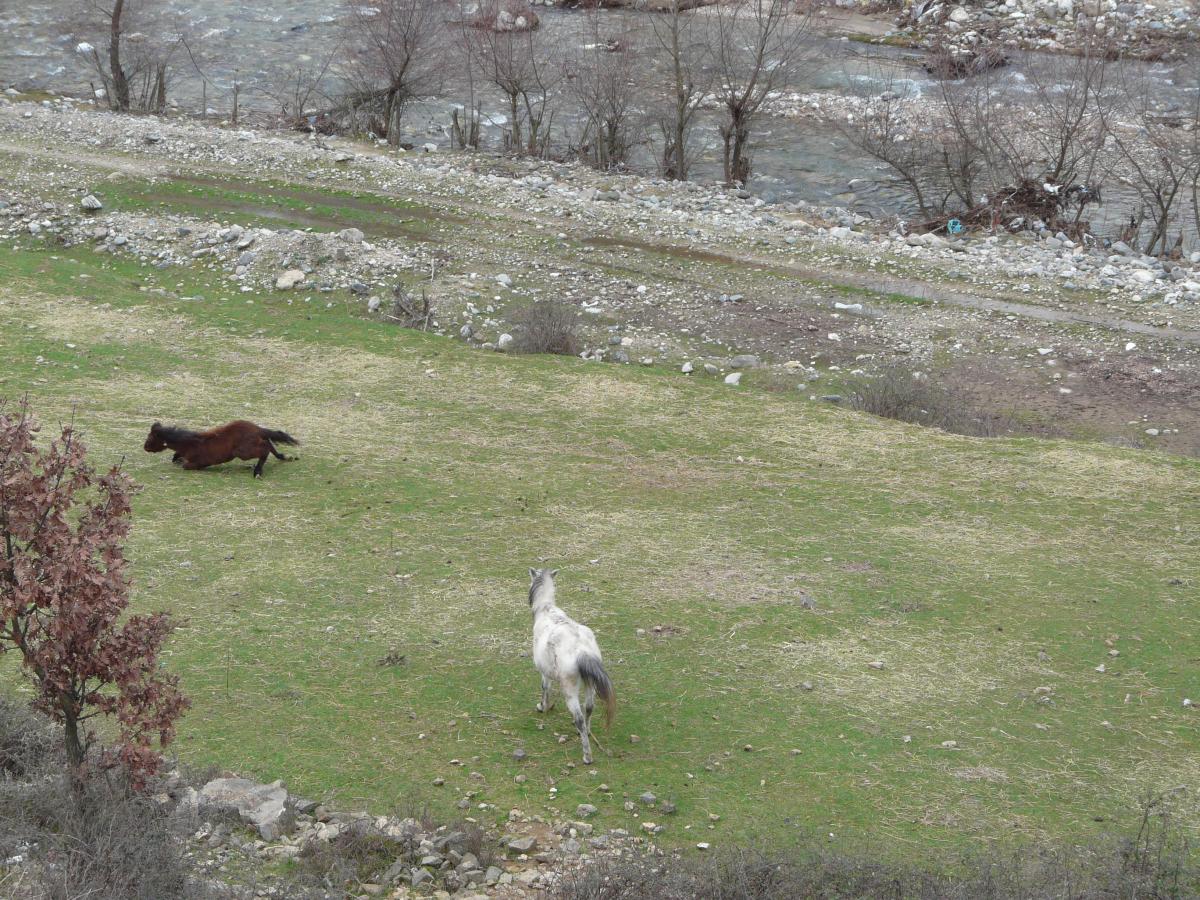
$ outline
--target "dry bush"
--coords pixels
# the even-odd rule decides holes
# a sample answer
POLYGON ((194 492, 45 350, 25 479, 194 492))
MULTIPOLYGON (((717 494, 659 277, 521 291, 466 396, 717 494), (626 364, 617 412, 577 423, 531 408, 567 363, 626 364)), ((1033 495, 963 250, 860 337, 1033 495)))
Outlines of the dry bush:
POLYGON ((560 301, 538 301, 518 309, 508 316, 513 326, 512 351, 522 353, 544 353, 575 356, 583 350, 582 340, 578 332, 578 318, 574 308, 560 301))
POLYGON ((62 771, 65 761, 62 750, 63 738, 59 727, 21 701, 0 697, 0 781, 27 779, 51 771, 62 771))
POLYGON ((393 299, 385 315, 385 319, 403 327, 427 331, 432 320, 433 312, 431 301, 426 290, 422 288, 418 294, 410 290, 402 283, 397 283, 393 289, 393 299))
POLYGON ((1139 831, 1125 840, 1099 842, 1090 848, 1063 850, 1032 848, 1012 855, 964 859, 952 874, 934 874, 912 866, 860 856, 834 854, 814 843, 783 855, 738 850, 713 859, 696 860, 643 856, 617 860, 600 860, 567 877, 553 895, 560 900, 774 900, 778 898, 868 898, 872 900, 1074 900, 1183 900, 1200 890, 1200 872, 1190 860, 1181 830, 1171 820, 1164 797, 1146 801, 1139 831))
POLYGON ((133 791, 128 779, 116 769, 74 783, 66 777, 60 728, 16 701, 0 700, 0 859, 26 855, 17 883, 22 891, 0 894, 54 900, 86 897, 90 900, 153 900, 187 896, 187 880, 183 854, 185 837, 195 825, 187 814, 171 813, 144 794, 133 791))
POLYGON ((853 408, 877 416, 941 429, 953 433, 991 438, 1009 430, 1005 417, 979 410, 962 390, 947 384, 942 380, 916 371, 904 364, 894 364, 883 368, 876 375, 859 377, 849 383, 847 393, 849 405, 853 408))
POLYGON ((330 887, 340 887, 348 883, 356 884, 376 879, 391 866, 401 854, 403 848, 393 839, 370 831, 352 829, 339 835, 330 841, 309 840, 299 856, 302 872, 314 881, 330 887))

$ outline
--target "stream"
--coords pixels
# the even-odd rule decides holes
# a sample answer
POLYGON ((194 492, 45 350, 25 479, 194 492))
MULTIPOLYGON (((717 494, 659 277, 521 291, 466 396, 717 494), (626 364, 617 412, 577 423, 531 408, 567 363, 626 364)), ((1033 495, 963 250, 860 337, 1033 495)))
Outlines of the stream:
MULTIPOLYGON (((278 107, 259 86, 278 81, 280 73, 299 66, 319 67, 337 45, 347 13, 344 5, 323 0, 258 0, 254 3, 219 0, 163 0, 164 22, 192 36, 199 69, 182 53, 175 60, 176 75, 169 93, 185 109, 200 109, 204 102, 216 116, 228 117, 235 81, 243 86, 238 102, 244 110, 273 111, 278 107)), ((871 216, 912 213, 905 192, 878 183, 880 167, 818 117, 760 117, 753 141, 754 176, 749 190, 771 203, 798 200, 821 205, 840 205, 871 216)), ((86 97, 95 78, 84 56, 75 50, 84 31, 70 27, 70 13, 81 5, 71 0, 0 0, 0 86, 14 85, 21 90, 47 90, 86 97)), ((815 64, 805 67, 793 91, 827 95, 830 106, 847 96, 876 96, 886 89, 915 97, 938 89, 923 69, 921 53, 851 41, 839 36, 815 37, 815 64)), ((439 95, 414 104, 406 111, 406 141, 449 147, 447 129, 451 109, 467 97, 462 78, 450 72, 439 95)), ((595 38, 585 13, 538 7, 542 30, 568 52, 581 52, 595 38)), ((1110 234, 1128 214, 1129 195, 1114 172, 1105 183, 1110 202, 1088 211, 1097 232, 1110 234)), ((705 112, 697 129, 706 145, 692 172, 699 181, 721 177, 720 148, 713 115, 705 112)), ((1187 101, 1187 89, 1181 88, 1183 65, 1121 63, 1125 66, 1151 66, 1147 73, 1180 105, 1187 101)), ((485 146, 498 146, 505 118, 499 96, 482 93, 485 146)), ((606 28, 648 28, 646 13, 612 10, 599 13, 606 28)), ((1023 90, 1025 79, 1018 64, 999 73, 1009 86, 1023 90)), ((633 160, 639 169, 653 172, 653 152, 643 148, 633 160)), ((335 53, 329 73, 337 79, 343 54, 335 53)))

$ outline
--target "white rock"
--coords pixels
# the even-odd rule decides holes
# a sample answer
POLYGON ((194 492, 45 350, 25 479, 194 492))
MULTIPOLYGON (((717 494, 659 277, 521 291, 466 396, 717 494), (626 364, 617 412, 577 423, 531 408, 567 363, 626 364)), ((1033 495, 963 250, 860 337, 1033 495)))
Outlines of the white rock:
POLYGON ((101 201, 92 194, 88 194, 80 201, 82 209, 92 211, 97 211, 103 208, 101 201))
POLYGON ((739 372, 734 372, 726 376, 724 380, 724 384, 735 386, 739 385, 743 373, 739 372))
POLYGON ((496 346, 500 350, 506 350, 513 342, 513 336, 507 333, 503 333, 498 337, 496 346))
POLYGON ((275 284, 276 289, 281 290, 289 290, 306 280, 306 276, 303 271, 296 269, 291 269, 286 271, 277 277, 275 284))
POLYGON ((1125 352, 1131 352, 1137 348, 1137 343, 1130 341, 1125 344, 1124 348, 1125 352))
POLYGON ((691 374, 694 370, 693 362, 689 361, 683 364, 680 371, 684 374, 691 374))

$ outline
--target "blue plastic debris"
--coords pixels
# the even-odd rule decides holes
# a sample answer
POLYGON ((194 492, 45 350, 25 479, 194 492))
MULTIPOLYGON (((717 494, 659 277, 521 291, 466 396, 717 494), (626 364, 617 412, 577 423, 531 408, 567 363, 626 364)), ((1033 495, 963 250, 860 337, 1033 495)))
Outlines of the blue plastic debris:
POLYGON ((957 219, 950 219, 946 226, 947 232, 952 235, 956 235, 961 234, 964 230, 963 224, 957 219))

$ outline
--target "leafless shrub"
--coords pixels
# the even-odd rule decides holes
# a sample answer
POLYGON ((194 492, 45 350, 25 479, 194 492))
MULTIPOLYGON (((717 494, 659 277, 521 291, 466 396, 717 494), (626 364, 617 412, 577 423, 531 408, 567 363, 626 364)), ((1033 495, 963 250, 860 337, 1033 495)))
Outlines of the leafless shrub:
POLYGON ((948 385, 938 377, 919 372, 904 364, 891 364, 874 375, 860 376, 847 384, 848 403, 852 408, 877 416, 940 429, 953 433, 983 437, 993 437, 1007 430, 1007 421, 1003 416, 978 409, 964 391, 948 385))
POLYGON ((861 113, 838 122, 839 130, 855 147, 883 165, 888 175, 879 181, 907 189, 923 218, 930 218, 945 211, 944 197, 938 177, 938 153, 936 140, 923 140, 916 137, 918 133, 931 131, 934 126, 925 110, 910 107, 893 87, 895 81, 889 80, 880 97, 861 113))
POLYGON ((22 702, 0 696, 0 779, 8 780, 29 778, 41 773, 63 770, 65 763, 62 752, 63 740, 60 729, 45 716, 38 713, 22 702))
POLYGON ((396 840, 364 828, 352 827, 328 841, 310 840, 303 846, 299 859, 303 872, 318 882, 337 888, 369 881, 381 875, 399 856, 399 848, 396 840))
POLYGON ((77 44, 77 49, 90 63, 101 83, 110 108, 120 112, 131 111, 162 112, 166 107, 169 82, 176 59, 184 47, 187 27, 183 19, 169 11, 165 5, 154 0, 86 0, 80 5, 77 20, 78 32, 90 40, 77 44))
POLYGON ((926 221, 922 229, 942 227, 951 215, 972 226, 991 228, 1034 221, 1080 235, 1090 228, 1082 218, 1085 208, 1099 201, 1102 187, 1103 156, 1113 92, 1106 87, 1110 74, 1105 44, 1097 39, 1085 43, 1081 53, 1047 60, 1031 54, 1020 59, 1024 79, 1019 86, 988 60, 971 62, 955 57, 964 77, 939 82, 936 100, 913 102, 890 90, 864 103, 864 113, 849 118, 844 131, 853 143, 887 167, 890 182, 906 187, 926 221))
POLYGON ((552 300, 536 301, 515 311, 508 316, 513 326, 513 351, 521 353, 545 353, 561 355, 578 355, 582 349, 582 341, 578 332, 578 319, 575 309, 564 303, 552 300))
POLYGON ((269 73, 258 87, 259 91, 273 101, 282 122, 286 127, 326 134, 333 134, 338 129, 333 114, 338 109, 330 93, 329 79, 330 69, 341 48, 340 43, 335 42, 323 57, 286 64, 269 73))
POLYGON ((1193 218, 1200 224, 1200 139, 1196 131, 1200 124, 1200 91, 1185 110, 1166 110, 1159 101, 1159 87, 1149 73, 1126 70, 1120 85, 1120 102, 1108 112, 1111 143, 1124 175, 1123 180, 1136 195, 1139 207, 1131 215, 1131 227, 1121 237, 1152 255, 1178 253, 1183 243, 1183 208, 1190 192, 1193 218), (1176 229, 1176 240, 1171 242, 1171 230, 1176 229), (1143 224, 1147 224, 1149 233, 1143 237, 1143 224))
POLYGON ((624 27, 617 31, 605 28, 599 13, 593 9, 589 14, 590 40, 581 53, 568 62, 566 78, 570 94, 583 113, 582 132, 571 140, 576 156, 601 171, 624 167, 633 149, 640 141, 638 133, 641 123, 635 109, 639 89, 637 63, 641 37, 636 30, 624 27))
POLYGON ((36 738, 19 740, 16 749, 11 739, 18 726, 43 735, 45 724, 29 720, 29 711, 8 701, 0 705, 0 733, 6 765, 0 785, 0 857, 25 856, 23 886, 27 896, 55 900, 86 897, 98 900, 149 900, 185 896, 184 838, 194 825, 186 815, 170 812, 143 793, 132 791, 128 781, 117 769, 93 773, 81 781, 70 781, 63 772, 60 737, 55 745, 36 738))
POLYGON ((1036 846, 1008 856, 985 856, 963 859, 949 875, 925 871, 912 865, 860 855, 834 854, 814 843, 781 854, 735 850, 711 860, 687 860, 677 857, 645 856, 596 862, 566 877, 552 895, 559 900, 770 900, 777 898, 865 898, 869 900, 1044 900, 1182 900, 1200 889, 1200 872, 1189 856, 1182 832, 1156 799, 1147 803, 1139 829, 1130 840, 1098 841, 1091 847, 1063 849, 1036 846))
POLYGON ((433 314, 432 304, 426 290, 422 288, 419 293, 414 292, 402 283, 397 283, 393 289, 393 298, 384 318, 403 327, 425 331, 429 328, 433 314))

